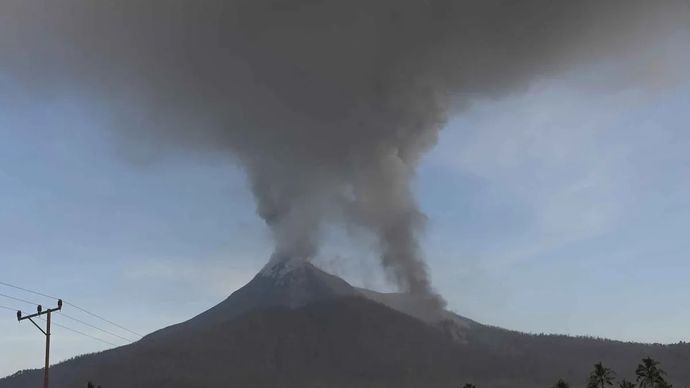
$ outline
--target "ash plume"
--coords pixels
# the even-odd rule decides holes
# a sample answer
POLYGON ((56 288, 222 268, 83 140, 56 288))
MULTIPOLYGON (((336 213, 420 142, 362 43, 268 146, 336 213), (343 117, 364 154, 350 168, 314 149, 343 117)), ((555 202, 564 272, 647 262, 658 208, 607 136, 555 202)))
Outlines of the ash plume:
POLYGON ((437 0, 4 0, 0 5, 0 74, 9 75, 41 100, 50 94, 75 91, 106 102, 128 144, 198 152, 229 153, 244 166, 260 215, 271 228, 276 242, 274 258, 311 258, 318 252, 319 232, 325 222, 344 222, 369 231, 377 239, 383 268, 403 291, 434 295, 417 237, 426 223, 409 185, 422 155, 433 146, 446 120, 474 99, 496 97, 519 90, 538 77, 553 76, 579 65, 620 59, 622 72, 632 71, 643 48, 688 27, 688 7, 684 1, 600 0, 567 1, 437 0))

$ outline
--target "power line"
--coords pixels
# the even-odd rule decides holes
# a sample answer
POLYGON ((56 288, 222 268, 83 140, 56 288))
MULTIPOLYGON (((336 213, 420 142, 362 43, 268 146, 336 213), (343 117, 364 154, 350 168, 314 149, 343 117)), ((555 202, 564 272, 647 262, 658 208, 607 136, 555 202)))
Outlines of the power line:
MULTIPOLYGON (((115 347, 120 346, 118 345, 113 343, 94 336, 85 333, 65 325, 54 322, 52 322, 53 325, 72 332, 92 339, 115 347)), ((43 320, 45 319, 41 318, 39 319, 43 320)))
POLYGON ((84 325, 100 331, 131 343, 134 341, 130 339, 111 332, 96 326, 89 323, 76 318, 70 316, 61 312, 60 315, 73 321, 80 323, 84 325))
MULTIPOLYGON (((97 341, 116 347, 121 345, 118 345, 98 337, 96 337, 78 330, 72 328, 68 326, 56 322, 52 322, 52 325, 59 327, 72 332, 97 341)), ((9 308, 4 306, 0 306, 0 308, 16 311, 15 309, 9 308)), ((38 319, 45 322, 47 320, 44 318, 39 316, 38 319)))
POLYGON ((120 346, 118 345, 113 343, 102 339, 82 332, 64 325, 56 323, 52 323, 56 326, 67 330, 80 335, 96 340, 101 342, 115 347, 120 346))
POLYGON ((4 306, 0 306, 0 309, 10 310, 11 311, 15 311, 15 312, 19 310, 17 309, 4 306))
POLYGON ((58 298, 35 291, 31 290, 11 284, 0 281, 0 285, 2 285, 20 290, 40 296, 41 296, 57 300, 60 298, 58 298))
POLYGON ((17 318, 19 322, 29 320, 44 336, 46 341, 45 354, 44 381, 44 388, 49 388, 50 362, 50 350, 51 328, 51 319, 52 313, 59 311, 62 307, 62 300, 57 300, 57 307, 44 310, 42 310, 40 305, 36 313, 24 316, 21 312, 17 312, 17 318), (39 326, 33 319, 34 318, 40 319, 44 315, 46 315, 46 324, 45 329, 39 326))
MULTIPOLYGON (((40 305, 28 300, 1 293, 0 296, 4 297, 8 299, 27 304, 38 305, 37 312, 29 315, 23 315, 21 311, 17 311, 17 318, 19 322, 29 320, 45 337, 46 342, 45 353, 44 384, 44 388, 49 388, 50 360, 51 318, 51 314, 60 311, 64 302, 60 299, 57 300, 57 307, 43 310, 40 305), (38 325, 33 319, 34 318, 46 321, 45 329, 38 325), (42 315, 46 316, 45 320, 42 315)), ((53 323, 56 326, 72 332, 115 347, 119 346, 113 343, 58 323, 53 323)), ((77 319, 67 316, 65 316, 71 319, 107 333, 124 339, 125 338, 77 319)), ((11 287, 36 294, 41 294, 21 287, 10 285, 11 287)), ((1 305, 2 309, 14 310, 1 305)))
MULTIPOLYGON (((116 337, 131 343, 134 342, 130 339, 111 332, 91 324, 63 313, 60 313, 65 317, 74 321, 82 324, 105 333, 116 337)), ((32 302, 27 300, 0 293, 0 297, 1 296, 17 301, 28 304, 35 305, 39 305, 39 303, 32 302)), ((4 309, 13 311, 17 311, 20 309, 14 309, 2 306, 0 306, 4 309)))
POLYGON ((110 324, 137 336, 142 337, 143 337, 143 335, 131 330, 124 327, 103 317, 89 311, 71 303, 67 302, 64 303, 83 312, 94 317, 106 322, 110 324))
MULTIPOLYGON (((70 306, 85 313, 121 329, 127 332, 135 335, 139 337, 143 337, 143 335, 127 328, 103 317, 97 314, 91 312, 81 307, 67 301, 64 301, 65 304, 70 306)), ((23 291, 36 295, 53 299, 58 300, 59 298, 36 291, 5 282, 1 281, 0 280, 0 284, 5 286, 23 291)))
POLYGON ((16 301, 32 305, 36 306, 41 304, 29 301, 24 299, 18 298, 8 295, 0 293, 0 296, 16 301))

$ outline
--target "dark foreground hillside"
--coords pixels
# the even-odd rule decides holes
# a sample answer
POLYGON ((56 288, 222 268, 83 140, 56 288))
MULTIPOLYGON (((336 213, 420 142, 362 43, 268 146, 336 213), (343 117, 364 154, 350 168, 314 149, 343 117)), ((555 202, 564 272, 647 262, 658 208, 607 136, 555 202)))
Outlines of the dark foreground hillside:
MULTIPOLYGON (((190 331, 174 338, 157 337, 145 339, 134 345, 70 361, 55 368, 53 374, 56 387, 73 387, 92 378, 105 387, 261 387, 382 386, 416 386, 431 379, 445 381, 457 373, 455 360, 465 359, 463 349, 449 342, 443 333, 415 319, 361 298, 344 298, 336 301, 316 303, 294 310, 281 308, 252 313, 203 332, 190 331)), ((24 388, 35 385, 36 373, 28 373, 20 377, 0 383, 0 387, 24 388)))
MULTIPOLYGON (((635 367, 643 357, 650 356, 660 361, 669 374, 669 381, 679 388, 690 383, 690 345, 656 346, 560 336, 533 336, 485 326, 469 321, 462 326, 463 340, 458 340, 445 325, 426 322, 350 292, 342 283, 311 267, 291 279, 284 276, 272 283, 260 275, 212 311, 228 311, 228 320, 221 319, 219 313, 201 315, 183 324, 170 327, 148 336, 135 344, 92 355, 83 356, 51 368, 52 388, 84 387, 90 379, 107 388, 165 387, 170 388, 282 387, 316 388, 403 387, 456 388, 468 381, 480 387, 550 387, 559 377, 570 381, 573 387, 583 386, 593 363, 600 361, 630 380, 635 367), (283 286, 293 292, 306 284, 324 297, 303 299, 303 293, 298 293, 303 303, 267 303, 283 286), (237 300, 261 301, 261 308, 251 310, 237 300), (244 312, 239 315, 229 313, 230 306, 241 306, 244 312), (337 285, 338 293, 326 292, 331 284, 337 285)), ((24 372, 0 381, 0 388, 33 388, 41 384, 42 371, 37 370, 24 372)))

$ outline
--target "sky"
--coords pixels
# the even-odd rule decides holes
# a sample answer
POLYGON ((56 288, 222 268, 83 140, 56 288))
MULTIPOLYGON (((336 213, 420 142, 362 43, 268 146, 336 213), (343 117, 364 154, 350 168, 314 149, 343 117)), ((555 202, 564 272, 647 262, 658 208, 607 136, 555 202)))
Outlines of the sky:
MULTIPOLYGON (((423 246, 434 284, 453 311, 483 323, 534 333, 586 335, 633 341, 672 343, 689 340, 690 248, 690 128, 690 84, 672 79, 662 85, 599 90, 594 86, 605 69, 590 69, 552 79, 540 79, 525 89, 497 99, 478 100, 454 116, 441 133, 437 146, 425 156, 413 184, 421 207, 428 217, 423 246)), ((218 155, 132 155, 111 136, 114 123, 101 103, 76 94, 60 95, 39 103, 31 100, 11 79, 0 77, 0 281, 62 298, 142 335, 191 317, 216 304, 247 282, 266 262, 272 251, 271 235, 256 214, 241 166, 218 155)), ((13 309, 33 310, 32 305, 0 296, 0 324, 0 376, 43 364, 43 336, 27 322, 17 323, 13 309)), ((357 285, 389 290, 368 246, 354 244, 333 226, 316 262, 357 285)), ((55 326, 52 339, 53 361, 113 346, 55 326)), ((126 343, 120 338, 58 315, 55 322, 116 345, 126 343)), ((126 338, 135 336, 67 305, 63 313, 126 338)), ((50 306, 52 299, 0 285, 0 293, 50 306)))

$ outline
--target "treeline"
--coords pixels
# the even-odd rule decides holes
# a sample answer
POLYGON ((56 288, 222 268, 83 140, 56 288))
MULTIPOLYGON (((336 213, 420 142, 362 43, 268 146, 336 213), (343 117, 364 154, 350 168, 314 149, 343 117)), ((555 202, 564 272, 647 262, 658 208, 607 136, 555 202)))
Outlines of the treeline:
MULTIPOLYGON (((670 388, 673 386, 665 380, 666 372, 660 367, 660 363, 648 356, 638 365, 635 371, 636 379, 636 383, 623 379, 619 382, 618 387, 623 388, 670 388)), ((611 369, 604 366, 602 362, 595 364, 589 376, 586 387, 589 388, 604 388, 614 386, 616 378, 616 373, 611 369)), ((570 388, 570 384, 563 379, 559 379, 551 388, 570 388)), ((474 385, 467 383, 462 388, 478 388, 474 385)))

